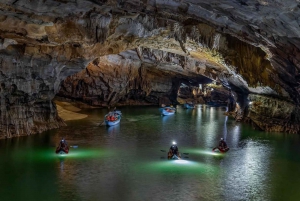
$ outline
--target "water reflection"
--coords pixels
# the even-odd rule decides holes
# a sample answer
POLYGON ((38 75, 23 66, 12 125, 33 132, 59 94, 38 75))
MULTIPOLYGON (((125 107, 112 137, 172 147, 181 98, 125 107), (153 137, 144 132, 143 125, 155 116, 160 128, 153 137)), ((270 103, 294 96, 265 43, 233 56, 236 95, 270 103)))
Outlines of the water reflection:
POLYGON ((223 133, 223 137, 226 142, 227 139, 227 132, 228 134, 227 124, 228 116, 225 116, 224 126, 223 133))
POLYGON ((107 130, 108 134, 113 135, 119 134, 120 130, 120 124, 117 125, 108 127, 107 126, 107 130))
POLYGON ((60 169, 63 170, 64 170, 64 158, 62 157, 59 158, 60 164, 60 169))
POLYGON ((247 200, 249 199, 254 200, 270 200, 269 194, 269 190, 268 185, 264 185, 270 181, 270 176, 271 172, 267 171, 270 169, 270 164, 269 160, 272 152, 271 148, 262 144, 259 142, 254 142, 251 140, 247 140, 246 145, 248 146, 243 149, 239 149, 237 153, 237 151, 231 151, 235 159, 231 158, 223 162, 222 166, 224 169, 224 176, 223 185, 234 186, 225 192, 223 192, 225 195, 234 194, 233 199, 238 200, 244 199, 247 200))
POLYGON ((22 200, 34 200, 38 197, 44 200, 126 200, 134 201, 143 200, 205 200, 298 200, 299 196, 297 189, 300 183, 300 172, 298 171, 300 162, 300 149, 299 145, 300 139, 297 135, 268 134, 254 130, 240 123, 235 122, 234 118, 223 116, 224 108, 200 106, 190 112, 177 107, 176 115, 161 117, 157 111, 157 107, 126 107, 121 109, 124 116, 120 124, 113 127, 96 126, 95 122, 105 114, 107 110, 87 110, 88 118, 80 120, 67 122, 68 126, 45 133, 26 137, 0 141, 0 189, 1 201, 22 200), (70 145, 78 145, 78 148, 70 148, 69 155, 55 155, 55 145, 62 137, 66 137, 70 145), (176 140, 184 160, 178 161, 167 160, 167 151, 172 140, 176 140), (224 135, 231 150, 225 154, 215 153, 211 151, 224 135))
POLYGON ((196 173, 197 174, 201 174, 206 172, 210 170, 213 171, 218 171, 218 168, 211 165, 194 161, 186 160, 164 160, 166 161, 152 162, 140 164, 136 166, 136 171, 142 170, 144 171, 146 170, 150 175, 152 171, 153 172, 163 172, 173 174, 174 172, 188 174, 192 174, 196 173))
POLYGON ((175 115, 171 115, 167 116, 163 116, 161 117, 163 125, 169 125, 173 123, 172 119, 176 118, 175 117, 175 115))

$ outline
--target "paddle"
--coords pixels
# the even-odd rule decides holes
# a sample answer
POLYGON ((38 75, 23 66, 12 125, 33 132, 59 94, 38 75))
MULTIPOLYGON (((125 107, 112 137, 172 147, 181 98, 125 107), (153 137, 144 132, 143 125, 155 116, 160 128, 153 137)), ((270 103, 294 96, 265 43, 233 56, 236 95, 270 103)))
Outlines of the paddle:
POLYGON ((104 124, 105 120, 102 120, 104 121, 97 126, 102 126, 104 124))
MULTIPOLYGON (((183 153, 181 154, 188 155, 189 155, 189 153, 183 153)), ((159 150, 162 152, 166 152, 166 150, 159 150)), ((186 158, 186 159, 190 157, 186 156, 185 156, 182 158, 186 158)), ((164 159, 166 157, 161 157, 161 159, 164 159)))
MULTIPOLYGON (((166 152, 166 150, 159 150, 162 152, 166 152)), ((189 153, 183 153, 181 154, 189 155, 189 153)))
MULTIPOLYGON (((71 148, 78 148, 78 145, 71 145, 73 146, 68 146, 71 148)), ((56 147, 58 146, 52 145, 50 146, 52 147, 56 147)))

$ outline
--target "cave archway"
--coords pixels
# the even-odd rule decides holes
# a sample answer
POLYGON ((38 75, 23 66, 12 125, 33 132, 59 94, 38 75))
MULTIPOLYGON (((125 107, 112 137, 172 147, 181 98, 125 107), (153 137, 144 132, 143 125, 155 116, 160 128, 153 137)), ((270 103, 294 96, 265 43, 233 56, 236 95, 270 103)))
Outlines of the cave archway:
MULTIPOLYGON (((126 73, 128 83, 114 86, 115 82, 104 80, 102 89, 106 87, 108 92, 97 96, 97 100, 104 100, 108 106, 121 101, 127 102, 128 98, 121 99, 123 93, 139 101, 148 97, 148 101, 155 101, 160 94, 150 94, 149 79, 144 79, 143 73, 153 68, 159 76, 164 68, 165 79, 171 78, 165 88, 171 87, 173 78, 204 76, 213 80, 219 79, 221 83, 240 94, 241 99, 247 105, 249 93, 252 101, 261 102, 249 109, 249 118, 259 124, 267 121, 266 125, 260 125, 261 129, 270 128, 267 124, 272 124, 272 119, 276 119, 275 125, 270 129, 297 133, 300 129, 298 124, 300 115, 298 105, 300 101, 298 67, 298 35, 291 30, 285 30, 286 35, 282 35, 283 30, 277 31, 275 26, 265 26, 262 32, 258 26, 266 24, 257 18, 257 25, 249 24, 248 18, 237 20, 227 16, 229 12, 218 4, 211 4, 190 2, 191 6, 206 12, 188 9, 180 3, 152 2, 148 2, 138 7, 127 1, 120 4, 116 1, 101 1, 97 4, 91 1, 82 7, 73 2, 67 2, 68 6, 61 6, 57 9, 59 3, 47 4, 42 10, 32 1, 26 3, 19 1, 0 5, 4 13, 0 25, 0 50, 1 68, 0 81, 3 85, 1 91, 1 130, 0 138, 33 134, 64 125, 58 116, 52 100, 59 90, 62 81, 91 65, 103 56, 113 60, 112 54, 127 58, 124 62, 128 67, 130 51, 134 51, 136 61, 142 62, 143 66, 137 70, 127 71, 132 74, 126 73), (264 113, 263 107, 273 107, 274 112, 264 113), (280 107, 283 103, 289 109, 282 111, 280 107), (208 17, 207 12, 211 12, 213 17, 208 17), (49 14, 48 10, 58 10, 49 14), (207 9, 201 8, 205 4, 207 9), (287 37, 291 34, 296 37, 287 37), (280 116, 284 117, 277 121, 280 116)), ((87 98, 90 92, 86 90, 85 82, 80 82, 72 92, 71 87, 65 86, 65 91, 75 97, 79 95, 92 103, 96 100, 87 98)), ((287 19, 285 23, 291 23, 288 17, 280 19, 279 8, 271 5, 267 8, 275 12, 274 19, 281 21, 287 19)), ((242 14, 244 7, 229 3, 233 13, 242 14)), ((110 73, 117 77, 123 77, 122 68, 110 73)), ((173 90, 171 97, 175 97, 178 91, 173 90)), ((87 74, 92 72, 86 69, 87 74)))

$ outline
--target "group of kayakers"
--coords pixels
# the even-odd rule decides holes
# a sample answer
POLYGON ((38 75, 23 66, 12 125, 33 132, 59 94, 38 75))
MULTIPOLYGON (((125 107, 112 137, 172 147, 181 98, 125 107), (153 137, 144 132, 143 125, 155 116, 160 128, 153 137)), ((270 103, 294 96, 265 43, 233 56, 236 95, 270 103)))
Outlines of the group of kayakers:
MULTIPOLYGON (((181 159, 181 155, 177 146, 176 142, 173 142, 173 143, 170 148, 168 154, 168 159, 181 159)), ((218 150, 223 153, 228 151, 229 150, 229 146, 228 148, 227 144, 223 138, 221 138, 219 142, 219 145, 212 150, 214 151, 218 149, 218 150)))
MULTIPOLYGON (((181 159, 181 155, 177 146, 176 142, 173 142, 168 152, 168 159, 181 159)), ((63 138, 62 138, 57 148, 56 149, 56 153, 68 153, 69 151, 69 147, 65 139, 63 138)), ((220 142, 219 140, 219 145, 212 150, 214 151, 218 149, 221 152, 227 152, 229 149, 226 142, 225 142, 223 138, 221 138, 220 142)), ((118 114, 116 110, 116 108, 113 108, 115 109, 106 116, 106 120, 110 121, 114 121, 118 119, 118 114)), ((170 108, 166 108, 166 110, 173 110, 170 108)))
MULTIPOLYGON (((56 146, 56 151, 54 151, 58 154, 68 154, 69 150, 69 147, 65 139, 63 138, 62 138, 59 143, 57 147, 56 146)), ((120 117, 120 113, 121 115, 120 111, 118 111, 117 112, 116 107, 112 111, 107 114, 105 118, 107 121, 111 121, 112 122, 118 120, 120 117)), ((71 146, 74 147, 76 146, 71 146)))
MULTIPOLYGON (((168 159, 180 159, 181 157, 181 155, 177 146, 176 142, 173 142, 173 143, 170 148, 168 154, 168 159)), ((60 141, 58 146, 56 150, 56 153, 68 153, 69 149, 68 145, 65 139, 63 137, 61 141, 60 141)), ((229 149, 226 142, 225 142, 223 138, 222 137, 219 143, 218 147, 216 147, 212 150, 218 149, 222 152, 227 152, 221 150, 226 150, 228 151, 229 149)))

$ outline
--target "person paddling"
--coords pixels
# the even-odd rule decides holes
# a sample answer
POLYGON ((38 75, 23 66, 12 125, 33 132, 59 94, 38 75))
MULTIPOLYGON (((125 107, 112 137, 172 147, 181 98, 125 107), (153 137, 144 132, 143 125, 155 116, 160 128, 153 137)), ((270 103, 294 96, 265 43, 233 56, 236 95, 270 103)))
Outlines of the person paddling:
POLYGON ((221 138, 219 144, 219 148, 222 149, 226 149, 227 147, 227 143, 223 140, 225 139, 221 138))
POLYGON ((168 155, 168 159, 172 159, 174 157, 178 158, 179 159, 180 159, 180 155, 179 150, 177 146, 176 142, 173 142, 173 143, 169 150, 168 155))
POLYGON ((61 141, 60 142, 60 146, 59 144, 60 148, 65 149, 67 147, 67 143, 65 139, 63 137, 61 141))
POLYGON ((229 150, 229 146, 228 148, 227 144, 223 138, 221 138, 219 142, 219 143, 218 147, 213 148, 213 150, 214 152, 217 148, 220 152, 224 153, 228 151, 229 150))
POLYGON ((59 144, 57 148, 56 149, 56 153, 63 153, 61 152, 68 153, 69 152, 69 148, 67 143, 65 139, 63 137, 59 144))

